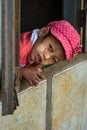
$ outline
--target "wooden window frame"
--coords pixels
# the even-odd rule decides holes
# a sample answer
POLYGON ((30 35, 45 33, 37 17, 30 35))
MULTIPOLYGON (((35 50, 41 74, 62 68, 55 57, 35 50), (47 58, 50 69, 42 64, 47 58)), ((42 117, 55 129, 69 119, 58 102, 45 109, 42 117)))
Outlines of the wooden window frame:
POLYGON ((19 43, 20 27, 20 0, 2 0, 2 60, 2 79, 2 115, 11 114, 13 113, 15 109, 18 104, 17 99, 15 88, 16 68, 17 67, 19 66, 19 43))

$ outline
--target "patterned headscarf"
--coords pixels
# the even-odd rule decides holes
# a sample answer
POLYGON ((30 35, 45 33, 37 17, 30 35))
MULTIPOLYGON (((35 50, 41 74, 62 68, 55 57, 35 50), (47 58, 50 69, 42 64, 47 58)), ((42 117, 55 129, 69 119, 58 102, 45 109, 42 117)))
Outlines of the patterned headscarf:
POLYGON ((62 46, 63 47, 65 51, 66 59, 70 59, 75 56, 80 52, 81 52, 82 48, 82 45, 80 43, 80 36, 76 29, 67 21, 65 20, 59 20, 61 21, 56 21, 48 23, 48 25, 47 25, 50 29, 50 33, 54 36, 61 42, 62 46))

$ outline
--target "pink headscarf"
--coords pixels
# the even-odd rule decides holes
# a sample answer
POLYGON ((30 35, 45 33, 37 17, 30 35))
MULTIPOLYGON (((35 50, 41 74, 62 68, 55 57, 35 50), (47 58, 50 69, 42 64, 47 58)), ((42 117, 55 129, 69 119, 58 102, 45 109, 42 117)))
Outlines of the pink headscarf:
POLYGON ((80 45, 80 36, 76 30, 69 22, 65 20, 60 20, 62 21, 56 21, 48 23, 48 25, 47 25, 50 29, 51 34, 57 38, 61 43, 65 51, 66 59, 70 59, 75 56, 80 52, 81 52, 82 49, 82 45, 80 45))

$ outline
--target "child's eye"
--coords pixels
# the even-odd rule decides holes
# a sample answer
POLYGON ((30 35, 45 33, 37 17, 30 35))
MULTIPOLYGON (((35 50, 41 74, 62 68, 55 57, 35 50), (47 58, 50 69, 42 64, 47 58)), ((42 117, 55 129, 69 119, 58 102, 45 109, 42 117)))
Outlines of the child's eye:
POLYGON ((52 52, 53 52, 53 48, 51 44, 49 44, 49 51, 52 52))
POLYGON ((57 61, 55 57, 52 58, 53 63, 56 63, 57 61))

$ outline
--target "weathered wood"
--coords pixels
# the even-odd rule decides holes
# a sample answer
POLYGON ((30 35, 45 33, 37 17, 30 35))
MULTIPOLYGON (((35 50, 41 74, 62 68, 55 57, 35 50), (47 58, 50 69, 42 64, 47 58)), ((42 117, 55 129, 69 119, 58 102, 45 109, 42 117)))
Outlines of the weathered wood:
POLYGON ((18 63, 19 59, 18 55, 19 51, 19 43, 18 45, 19 39, 19 23, 20 25, 19 19, 20 7, 19 9, 20 4, 20 0, 3 0, 2 3, 2 34, 2 65, 2 115, 13 114, 14 110, 15 110, 17 105, 18 105, 18 101, 16 92, 15 87, 15 69, 16 65, 20 64, 18 63))

